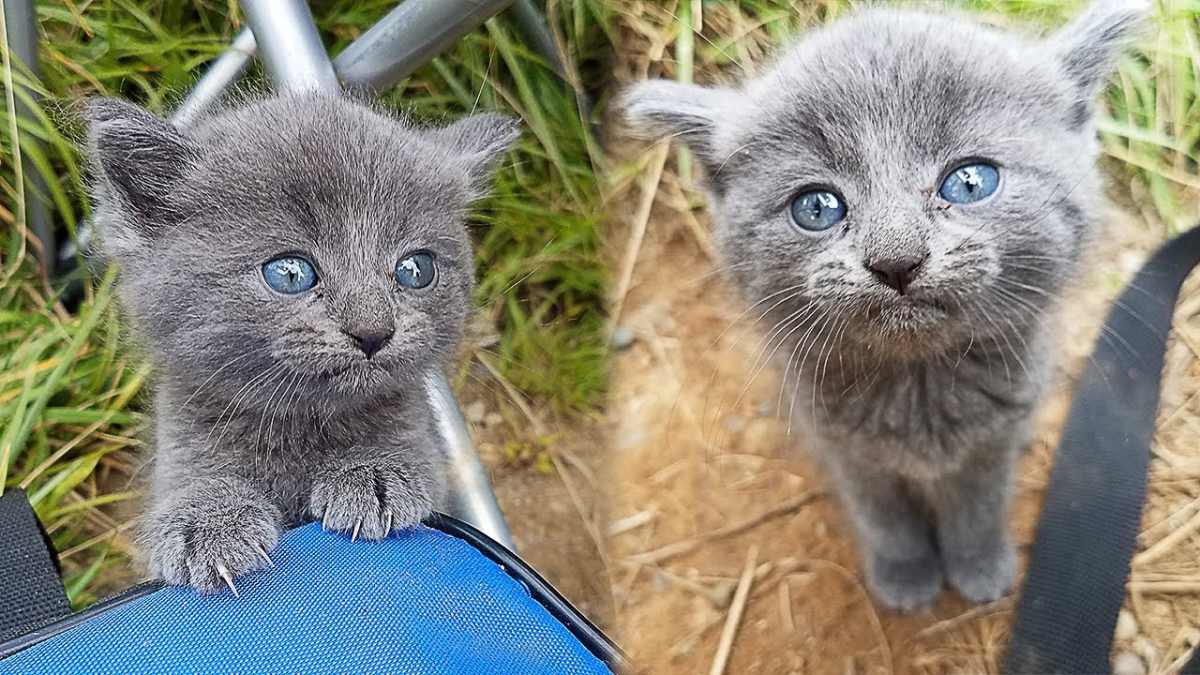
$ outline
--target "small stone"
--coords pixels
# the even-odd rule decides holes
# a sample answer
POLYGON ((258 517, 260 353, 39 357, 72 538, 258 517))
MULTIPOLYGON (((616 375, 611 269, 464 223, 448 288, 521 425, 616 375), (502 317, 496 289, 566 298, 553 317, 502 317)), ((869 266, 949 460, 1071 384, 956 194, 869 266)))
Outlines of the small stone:
POLYGON ((492 412, 485 415, 483 419, 484 426, 490 429, 495 427, 502 423, 505 419, 498 413, 492 412))
POLYGON ((1124 641, 1129 641, 1134 639, 1138 633, 1138 625, 1132 613, 1127 610, 1122 610, 1119 614, 1116 626, 1115 636, 1117 640, 1124 641))
POLYGON ((627 327, 622 326, 618 326, 614 331, 610 339, 610 347, 615 350, 619 351, 624 350, 631 346, 636 338, 634 332, 627 327))
POLYGON ((1141 657, 1144 662, 1150 665, 1150 667, 1155 667, 1159 660, 1158 650, 1152 641, 1144 635, 1138 637, 1134 640, 1132 648, 1135 653, 1141 657))
POLYGON ((1138 251, 1129 250, 1120 254, 1118 258, 1118 268, 1127 276, 1132 277, 1142 265, 1146 258, 1145 253, 1138 251))
POLYGON ((657 593, 658 592, 662 592, 666 590, 669 583, 667 578, 661 574, 656 574, 653 578, 653 585, 657 593))
POLYGON ((729 606, 736 591, 736 583, 732 581, 717 581, 712 586, 712 598, 713 604, 720 608, 725 608, 729 606))
POLYGON ((726 431, 732 433, 738 433, 744 429, 746 425, 746 419, 737 415, 731 415, 723 421, 723 426, 726 431))
POLYGON ((1138 655, 1127 651, 1117 655, 1113 662, 1113 675, 1146 675, 1147 671, 1145 664, 1138 655))
POLYGON ((485 403, 481 400, 476 400, 467 405, 463 411, 464 416, 469 423, 475 424, 479 424, 484 421, 486 410, 485 403))
POLYGON ((640 425, 627 425, 629 428, 619 431, 615 440, 614 447, 620 450, 629 450, 639 448, 646 440, 645 435, 640 425))
POLYGON ((786 427, 779 419, 759 417, 748 421, 737 440, 739 452, 752 452, 756 450, 772 450, 778 448, 783 439, 786 427))

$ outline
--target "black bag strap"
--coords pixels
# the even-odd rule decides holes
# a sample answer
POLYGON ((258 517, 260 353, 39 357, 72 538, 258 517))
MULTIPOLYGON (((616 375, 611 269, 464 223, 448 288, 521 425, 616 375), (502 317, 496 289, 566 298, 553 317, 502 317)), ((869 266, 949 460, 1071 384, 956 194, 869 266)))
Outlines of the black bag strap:
MULTIPOLYGON (((1005 673, 1109 673, 1112 641, 1140 525, 1167 338, 1176 302, 1184 279, 1200 261, 1200 230, 1198 226, 1162 246, 1145 264, 1111 310, 1090 362, 1080 381, 1056 455, 1004 666, 1005 673)), ((1200 658, 1194 658, 1186 672, 1200 672, 1200 658)))
POLYGON ((549 613, 565 627, 596 657, 603 662, 615 673, 626 673, 630 665, 624 652, 604 633, 521 558, 511 551, 468 523, 445 514, 434 513, 425 520, 423 524, 466 541, 512 577, 520 582, 533 599, 543 606, 549 613))
POLYGON ((0 643, 57 621, 70 614, 70 607, 60 576, 60 572, 52 546, 22 490, 13 488, 0 496, 0 643))

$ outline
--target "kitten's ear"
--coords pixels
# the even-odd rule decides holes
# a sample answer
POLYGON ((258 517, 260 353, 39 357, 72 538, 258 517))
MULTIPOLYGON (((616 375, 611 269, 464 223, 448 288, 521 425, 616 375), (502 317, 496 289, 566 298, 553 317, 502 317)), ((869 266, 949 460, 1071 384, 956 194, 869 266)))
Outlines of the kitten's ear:
POLYGON ((646 140, 673 138, 685 143, 704 164, 711 178, 714 172, 725 159, 718 141, 717 129, 725 119, 734 119, 738 96, 732 89, 710 88, 664 80, 652 80, 636 84, 623 94, 620 105, 627 121, 635 133, 646 140))
POLYGON ((97 98, 87 101, 83 115, 89 124, 88 144, 96 169, 132 212, 147 224, 158 224, 170 221, 177 217, 177 212, 171 205, 169 199, 190 163, 199 154, 193 144, 168 122, 133 104, 114 98, 97 98))
POLYGON ((1107 79, 1113 73, 1122 50, 1130 43, 1140 30, 1151 9, 1150 0, 1093 0, 1092 4, 1080 15, 1051 37, 1050 44, 1064 72, 1079 89, 1082 97, 1089 102, 1097 95, 1107 79))
POLYGON ((481 197, 487 192, 493 173, 500 161, 520 136, 522 123, 516 118, 496 113, 481 113, 464 118, 449 126, 433 132, 435 141, 454 152, 464 165, 470 181, 473 198, 481 197))

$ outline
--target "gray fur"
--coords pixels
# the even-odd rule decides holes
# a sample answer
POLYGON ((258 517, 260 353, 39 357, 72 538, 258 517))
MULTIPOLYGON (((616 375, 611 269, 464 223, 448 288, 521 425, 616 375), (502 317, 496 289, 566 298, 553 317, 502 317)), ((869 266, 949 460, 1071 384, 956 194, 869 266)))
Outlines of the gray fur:
POLYGON ((346 99, 310 95, 263 98, 215 114, 185 132, 133 105, 112 99, 93 100, 87 107, 99 254, 121 266, 119 294, 136 337, 155 366, 153 457, 148 502, 137 540, 153 576, 208 592, 219 587, 222 567, 234 576, 261 567, 283 529, 311 518, 371 540, 421 520, 442 495, 444 480, 423 381, 454 353, 472 302, 473 260, 465 219, 467 206, 485 191, 491 170, 519 132, 514 121, 495 115, 474 116, 444 129, 427 130, 346 99), (305 293, 288 297, 270 290, 261 275, 262 264, 283 253, 302 253, 318 267, 319 285, 305 293), (419 248, 436 253, 437 281, 420 291, 399 287, 392 275, 398 259, 419 248), (370 358, 358 348, 351 334, 395 329, 394 337, 370 358))
POLYGON ((638 84, 623 99, 626 118, 645 137, 673 136, 690 146, 706 170, 706 186, 720 247, 735 280, 771 325, 766 348, 786 370, 783 403, 826 465, 855 526, 868 582, 881 603, 905 611, 930 605, 947 580, 971 601, 989 601, 1009 591, 1017 566, 1005 524, 1014 460, 1031 437, 1030 419, 1054 372, 1050 318, 1094 234, 1103 200, 1092 102, 1140 18, 1141 9, 1129 3, 1101 2, 1060 32, 1044 40, 988 28, 961 16, 872 8, 814 31, 784 52, 768 70, 734 88, 706 88, 661 81, 638 84), (951 206, 936 193, 945 173, 971 159, 986 159, 1001 167, 1001 187, 991 198, 975 204, 951 206), (803 231, 791 222, 787 206, 794 195, 810 186, 834 187, 849 206, 845 221, 822 233, 803 231), (925 261, 906 295, 876 280, 867 265, 897 259, 925 261))

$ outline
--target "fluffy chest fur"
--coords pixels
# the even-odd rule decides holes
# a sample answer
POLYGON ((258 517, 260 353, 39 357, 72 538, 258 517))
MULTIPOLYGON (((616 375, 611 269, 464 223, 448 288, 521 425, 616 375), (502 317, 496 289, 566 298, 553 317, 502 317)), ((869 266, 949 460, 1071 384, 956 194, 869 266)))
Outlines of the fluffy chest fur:
POLYGON ((263 397, 235 403, 220 401, 197 405, 193 399, 183 411, 182 402, 170 389, 161 389, 156 398, 154 445, 171 451, 155 453, 153 485, 175 485, 193 476, 224 472, 239 476, 260 489, 280 509, 288 525, 303 522, 317 468, 330 458, 354 453, 356 448, 397 448, 415 453, 418 449, 412 438, 422 438, 422 449, 435 435, 431 413, 419 386, 410 392, 395 391, 344 407, 319 406, 298 399, 284 377, 263 385, 263 397))
POLYGON ((794 400, 790 412, 797 425, 806 431, 822 457, 836 456, 840 460, 889 468, 912 479, 924 482, 959 471, 975 454, 1005 452, 994 441, 997 437, 1023 445, 1029 432, 1026 422, 1046 388, 1051 370, 1045 336, 1037 338, 1037 348, 1024 353, 1022 364, 1037 356, 1033 366, 1019 364, 999 349, 974 344, 932 359, 894 362, 872 362, 854 356, 832 357, 802 369, 792 368, 785 389, 794 400))

